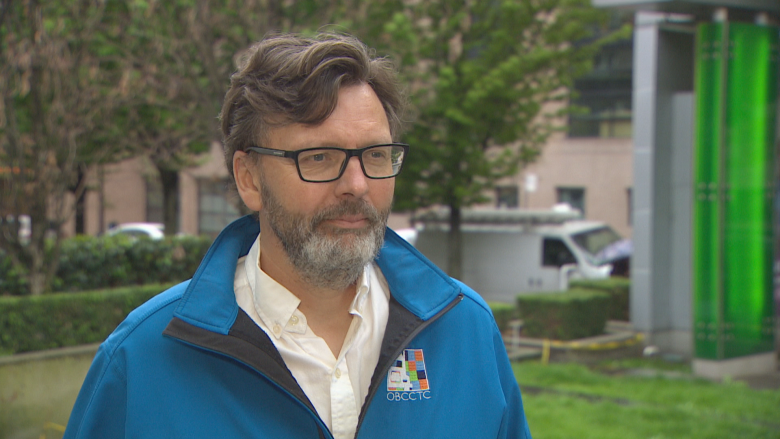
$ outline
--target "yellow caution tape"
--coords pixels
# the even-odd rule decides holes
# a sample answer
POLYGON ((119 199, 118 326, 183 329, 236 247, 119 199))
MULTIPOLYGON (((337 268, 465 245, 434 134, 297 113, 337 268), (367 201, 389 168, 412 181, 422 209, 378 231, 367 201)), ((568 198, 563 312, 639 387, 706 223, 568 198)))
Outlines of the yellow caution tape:
MULTIPOLYGON (((63 433, 65 432, 66 427, 62 425, 50 422, 46 422, 43 427, 44 431, 46 430, 54 430, 63 433)), ((39 436, 39 439, 46 439, 46 435, 45 432, 39 436)))
POLYGON ((611 341, 607 342, 582 342, 576 341, 570 342, 566 341, 552 340, 545 339, 543 342, 543 349, 549 349, 549 347, 574 349, 589 350, 597 350, 612 349, 625 346, 630 346, 642 341, 644 338, 643 334, 638 333, 624 340, 611 341), (548 348, 544 346, 549 345, 548 348))

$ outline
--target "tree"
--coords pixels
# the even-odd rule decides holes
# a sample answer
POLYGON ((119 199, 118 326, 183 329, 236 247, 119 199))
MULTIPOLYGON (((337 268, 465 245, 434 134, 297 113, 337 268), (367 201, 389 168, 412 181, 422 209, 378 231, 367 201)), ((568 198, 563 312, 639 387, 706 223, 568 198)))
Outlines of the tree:
POLYGON ((394 15, 385 27, 392 50, 404 61, 402 72, 406 81, 411 83, 412 123, 405 140, 412 145, 408 162, 398 181, 396 207, 402 210, 441 204, 450 208, 448 273, 456 278, 461 276, 461 208, 487 201, 485 194, 499 179, 516 174, 520 165, 535 160, 548 137, 562 127, 572 94, 573 79, 587 72, 598 46, 620 34, 598 39, 593 39, 593 31, 606 20, 605 14, 592 8, 586 0, 436 0, 417 3, 394 15))
POLYGON ((219 125, 216 119, 229 83, 229 77, 236 67, 236 57, 253 42, 270 32, 300 29, 321 19, 321 14, 331 4, 319 5, 313 1, 271 2, 260 0, 239 1, 235 0, 138 0, 127 3, 124 19, 124 62, 129 75, 128 86, 134 90, 135 99, 126 107, 126 141, 138 154, 148 157, 158 172, 163 194, 163 214, 166 234, 174 234, 177 229, 178 173, 198 163, 198 154, 207 151, 211 143, 220 139, 219 125))
POLYGON ((47 287, 57 268, 61 226, 73 215, 73 203, 68 202, 68 193, 72 192, 78 200, 85 189, 84 175, 89 165, 115 157, 119 151, 108 139, 115 133, 110 122, 115 107, 123 98, 117 79, 119 72, 114 68, 110 38, 98 38, 104 28, 107 3, 101 1, 79 0, 50 2, 2 0, 0 14, 0 153, 0 180, 2 187, 0 210, 4 217, 0 224, 0 247, 11 259, 14 265, 27 272, 31 294, 41 294, 47 287), (31 230, 29 238, 20 236, 20 215, 29 215, 31 230))
MULTIPOLYGON (((218 139, 216 116, 218 112, 219 93, 232 65, 233 48, 225 48, 226 41, 218 36, 214 27, 221 17, 212 11, 210 1, 128 1, 119 19, 123 22, 122 40, 124 49, 122 57, 128 88, 132 89, 134 97, 124 109, 125 143, 137 155, 146 156, 156 169, 162 191, 163 205, 163 219, 166 234, 176 234, 178 227, 178 175, 181 170, 197 164, 198 154, 207 151, 211 142, 218 139)), ((243 29, 241 21, 237 21, 232 28, 243 29)))
POLYGON ((74 204, 67 201, 69 191, 78 204, 86 189, 86 176, 91 166, 140 154, 148 156, 159 172, 164 192, 166 232, 176 232, 178 171, 197 162, 197 154, 219 137, 217 117, 236 54, 271 30, 292 30, 314 25, 331 6, 308 0, 284 2, 221 0, 130 1, 110 0, 61 0, 49 2, 0 0, 0 193, 0 217, 0 249, 27 275, 33 295, 45 291, 57 268, 61 226, 74 215, 74 204), (20 234, 20 215, 30 216, 33 230, 29 238, 20 234))

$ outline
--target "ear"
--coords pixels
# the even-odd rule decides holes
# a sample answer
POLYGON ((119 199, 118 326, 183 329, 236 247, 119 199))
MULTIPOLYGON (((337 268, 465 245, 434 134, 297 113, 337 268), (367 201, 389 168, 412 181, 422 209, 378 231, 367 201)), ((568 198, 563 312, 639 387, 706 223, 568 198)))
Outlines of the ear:
POLYGON ((262 209, 262 200, 259 173, 261 171, 252 162, 245 151, 235 151, 233 158, 233 173, 239 195, 247 207, 251 210, 257 212, 262 209))

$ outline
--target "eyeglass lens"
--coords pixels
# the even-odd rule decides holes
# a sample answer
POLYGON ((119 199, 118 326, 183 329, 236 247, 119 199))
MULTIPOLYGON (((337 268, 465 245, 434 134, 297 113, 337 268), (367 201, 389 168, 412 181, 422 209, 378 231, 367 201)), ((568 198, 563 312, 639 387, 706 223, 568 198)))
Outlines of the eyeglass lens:
MULTIPOLYGON (((298 164, 301 175, 304 179, 315 181, 321 180, 323 181, 338 178, 347 157, 347 151, 335 149, 314 149, 302 151, 298 154, 298 164)), ((387 145, 380 145, 364 149, 360 157, 364 173, 371 178, 387 178, 397 175, 403 162, 404 150, 401 146, 387 145)))

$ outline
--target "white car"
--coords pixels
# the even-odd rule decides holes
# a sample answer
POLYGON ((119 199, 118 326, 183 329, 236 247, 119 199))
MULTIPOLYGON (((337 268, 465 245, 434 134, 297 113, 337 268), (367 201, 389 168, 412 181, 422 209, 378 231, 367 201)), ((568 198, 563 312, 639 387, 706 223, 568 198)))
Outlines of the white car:
POLYGON ((403 228, 395 230, 395 231, 399 236, 408 242, 413 246, 415 245, 417 237, 418 231, 413 228, 403 228))
POLYGON ((143 237, 154 240, 161 240, 164 236, 164 225, 160 223, 124 223, 111 228, 106 233, 107 236, 124 235, 137 239, 143 237))

